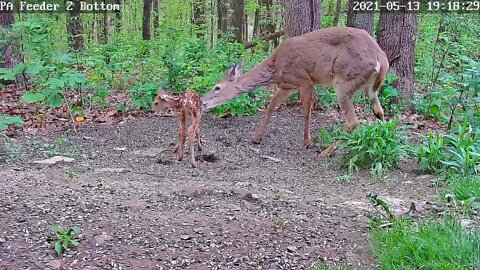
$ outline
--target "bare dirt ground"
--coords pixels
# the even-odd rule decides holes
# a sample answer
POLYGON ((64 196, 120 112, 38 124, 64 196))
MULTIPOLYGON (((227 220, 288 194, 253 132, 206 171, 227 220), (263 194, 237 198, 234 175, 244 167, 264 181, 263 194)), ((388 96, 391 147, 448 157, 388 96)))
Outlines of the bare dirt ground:
MULTIPOLYGON (((322 160, 314 149, 300 151, 303 129, 303 120, 298 108, 289 108, 275 113, 262 145, 252 145, 249 138, 259 124, 261 114, 252 117, 217 119, 207 115, 202 124, 204 154, 212 154, 219 160, 199 161, 199 169, 191 169, 187 161, 173 162, 172 143, 176 141, 177 123, 176 118, 151 116, 115 126, 91 125, 83 128, 77 133, 53 133, 43 137, 23 138, 16 141, 26 158, 21 162, 0 162, 0 269, 294 269, 313 269, 317 263, 349 265, 354 269, 375 269, 375 264, 368 241, 368 214, 373 212, 365 196, 372 192, 389 202, 398 214, 406 212, 413 201, 420 210, 436 193, 428 178, 416 174, 414 161, 403 161, 400 169, 390 173, 389 180, 377 181, 364 171, 347 183, 337 180, 344 174, 339 168, 339 152, 330 160, 322 160), (79 247, 68 250, 60 259, 56 255, 50 237, 52 225, 80 226, 79 247), (76 161, 49 166, 31 163, 46 157, 42 145, 64 136, 68 142, 59 153, 74 156, 76 161), (279 162, 261 156, 278 158, 279 162)), ((321 114, 317 112, 313 119, 313 135, 325 124, 321 114)))

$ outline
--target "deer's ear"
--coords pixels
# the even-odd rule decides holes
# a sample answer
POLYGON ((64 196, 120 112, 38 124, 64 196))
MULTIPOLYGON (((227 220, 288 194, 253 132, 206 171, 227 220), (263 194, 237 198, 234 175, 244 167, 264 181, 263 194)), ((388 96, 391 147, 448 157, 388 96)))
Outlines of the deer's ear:
POLYGON ((241 61, 236 64, 231 66, 227 71, 227 74, 226 74, 228 78, 237 78, 241 76, 243 71, 243 62, 241 61))
POLYGON ((235 66, 235 75, 233 76, 237 77, 240 77, 242 75, 243 71, 243 61, 238 62, 235 66))

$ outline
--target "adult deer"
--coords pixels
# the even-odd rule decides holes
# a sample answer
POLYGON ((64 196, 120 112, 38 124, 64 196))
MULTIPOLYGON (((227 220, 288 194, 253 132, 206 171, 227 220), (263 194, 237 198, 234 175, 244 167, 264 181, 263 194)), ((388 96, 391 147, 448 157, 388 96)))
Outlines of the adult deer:
MULTIPOLYGON (((225 78, 221 81, 209 92, 202 99, 205 109, 210 109, 253 89, 274 83, 278 85, 278 90, 268 106, 264 117, 258 130, 253 137, 253 142, 257 144, 261 141, 272 113, 285 98, 290 94, 293 89, 298 89, 300 97, 304 119, 304 136, 302 148, 306 148, 311 144, 310 125, 310 119, 313 93, 315 84, 331 85, 335 86, 337 98, 345 119, 344 131, 351 132, 359 122, 355 114, 352 98, 355 92, 361 88, 371 100, 375 117, 384 120, 384 113, 378 98, 379 92, 389 67, 388 59, 374 39, 364 30, 346 27, 333 27, 315 31, 287 39, 266 59, 242 76, 243 63, 239 62, 228 70, 225 78)), ((338 145, 335 143, 321 153, 322 156, 330 155, 338 145)))

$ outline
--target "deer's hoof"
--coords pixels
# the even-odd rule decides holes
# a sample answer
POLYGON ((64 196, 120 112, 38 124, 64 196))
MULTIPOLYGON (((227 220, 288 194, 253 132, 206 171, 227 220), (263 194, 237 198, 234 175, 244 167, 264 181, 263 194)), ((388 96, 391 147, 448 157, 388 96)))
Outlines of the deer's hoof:
POLYGON ((262 140, 262 137, 257 135, 256 135, 251 138, 251 142, 254 144, 260 144, 262 140))
POLYGON ((305 140, 302 144, 301 149, 304 150, 309 149, 311 146, 312 145, 310 140, 306 141, 305 140))
POLYGON ((190 162, 193 169, 194 168, 198 168, 198 166, 196 162, 190 162))
POLYGON ((183 160, 183 155, 178 155, 177 157, 177 161, 179 161, 183 160))
POLYGON ((197 145, 197 150, 201 152, 202 150, 203 152, 203 147, 199 145, 198 147, 197 145))

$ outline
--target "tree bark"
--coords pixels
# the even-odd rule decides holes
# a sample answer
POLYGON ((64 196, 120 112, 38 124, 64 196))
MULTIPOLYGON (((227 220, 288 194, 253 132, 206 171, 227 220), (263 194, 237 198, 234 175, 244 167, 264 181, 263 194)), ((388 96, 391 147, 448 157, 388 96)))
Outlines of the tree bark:
MULTIPOLYGON (((3 44, 0 48, 0 68, 12 68, 19 64, 23 62, 23 59, 18 46, 15 44, 8 42, 7 44, 3 44)), ((1 32, 9 30, 15 22, 14 15, 13 11, 8 10, 0 11, 0 32, 2 35, 7 34, 1 32)), ((23 73, 16 77, 16 82, 26 87, 28 83, 28 77, 23 73)), ((10 81, 0 81, 2 84, 10 83, 10 81)), ((6 0, 5 3, 11 3, 13 0, 6 0)))
POLYGON ((320 28, 321 19, 320 0, 283 0, 285 23, 285 30, 287 38, 300 35, 316 30, 320 28))
MULTIPOLYGON (((353 10, 354 4, 354 0, 350 0, 349 3, 348 11, 347 16, 347 22, 346 26, 365 30, 371 35, 373 35, 373 27, 374 19, 373 12, 369 12, 365 11, 364 12, 356 11, 353 10)), ((366 1, 368 0, 358 0, 359 2, 366 1)))
POLYGON ((99 12, 101 13, 97 13, 96 25, 97 37, 97 41, 101 44, 107 44, 108 40, 108 20, 107 13, 105 12, 99 12))
POLYGON ((143 12, 142 29, 142 34, 143 40, 150 40, 151 38, 151 16, 152 4, 152 0, 144 0, 143 12))
POLYGON ((338 26, 339 19, 341 8, 341 4, 342 4, 341 0, 337 0, 336 5, 335 16, 334 14, 333 24, 334 26, 338 26))
POLYGON ((332 15, 334 11, 333 12, 334 6, 334 0, 327 0, 329 1, 328 4, 328 9, 327 13, 328 15, 332 15))
POLYGON ((153 0, 153 30, 155 36, 159 27, 159 0, 153 0))
POLYGON ((193 0, 192 4, 193 6, 193 24, 196 26, 197 30, 196 36, 199 38, 202 38, 204 34, 202 31, 204 29, 205 25, 205 4, 204 0, 193 0))
MULTIPOLYGON (((398 11, 392 12, 388 12, 381 10, 379 21, 379 27, 377 41, 386 54, 389 60, 391 69, 392 68, 400 78, 394 84, 398 91, 401 99, 406 102, 407 106, 413 111, 413 107, 411 101, 414 97, 414 76, 415 54, 415 45, 417 30, 417 13, 408 12, 403 8, 398 11)), ((400 0, 400 5, 406 5, 408 0, 400 0)), ((386 5, 386 0, 382 0, 382 5, 386 5)))
POLYGON ((232 26, 234 34, 234 40, 240 43, 243 43, 244 37, 244 21, 245 17, 244 14, 245 14, 244 9, 244 0, 230 0, 230 6, 232 10, 232 15, 230 18, 230 26, 232 26))
MULTIPOLYGON (((116 33, 120 33, 122 28, 122 16, 121 9, 117 11, 115 11, 115 20, 116 22, 115 27, 115 31, 116 33)), ((121 6, 121 0, 115 0, 115 3, 121 6)))
POLYGON ((218 19, 217 22, 218 36, 221 37, 226 33, 227 33, 228 25, 228 17, 229 19, 228 12, 228 7, 227 0, 217 0, 217 15, 218 19))
POLYGON ((67 25, 68 43, 71 50, 78 51, 83 51, 84 47, 83 28, 80 15, 80 0, 75 0, 71 2, 75 3, 74 4, 73 9, 69 12, 69 16, 67 16, 67 25))

